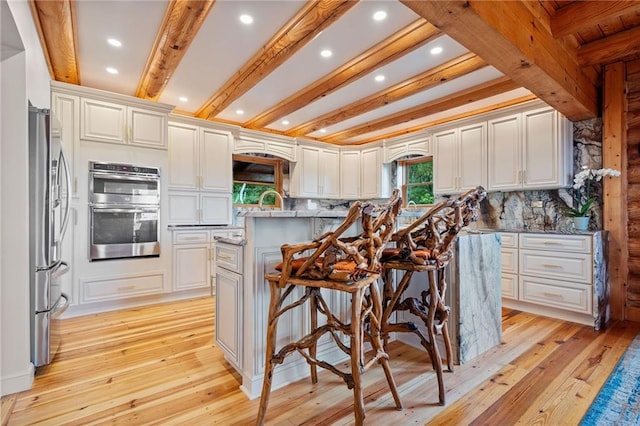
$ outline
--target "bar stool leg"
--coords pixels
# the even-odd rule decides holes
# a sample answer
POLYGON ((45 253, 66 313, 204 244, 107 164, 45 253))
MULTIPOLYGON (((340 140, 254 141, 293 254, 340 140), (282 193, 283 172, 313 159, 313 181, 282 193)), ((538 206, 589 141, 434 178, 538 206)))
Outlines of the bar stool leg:
POLYGON ((356 425, 360 425, 364 424, 365 413, 362 388, 361 383, 361 354, 363 342, 362 341, 361 329, 362 325, 361 320, 363 301, 363 289, 359 289, 352 293, 350 337, 351 373, 353 381, 354 412, 356 425))
POLYGON ((445 405, 445 391, 443 374, 442 369, 442 360, 439 351, 436 339, 435 320, 435 316, 437 301, 437 293, 438 289, 436 284, 437 274, 437 270, 430 270, 428 273, 429 284, 431 295, 430 295, 427 318, 427 330, 431 344, 433 358, 432 360, 437 377, 439 390, 439 401, 441 405, 445 405))
POLYGON ((256 424, 260 426, 264 424, 264 420, 269 400, 272 382, 272 377, 274 368, 273 359, 275 352, 277 325, 279 318, 278 312, 280 305, 280 300, 281 290, 278 285, 278 281, 269 281, 270 289, 270 302, 268 316, 268 323, 266 340, 265 363, 265 368, 259 409, 256 424))
MULTIPOLYGON (((445 319, 442 324, 442 328, 441 328, 445 345, 447 360, 447 364, 449 373, 454 371, 453 357, 452 347, 448 329, 448 319, 445 319)), ((439 297, 442 304, 445 304, 445 296, 447 285, 446 283, 444 270, 440 269, 438 274, 439 278, 439 297)))
MULTIPOLYGON (((312 294, 310 298, 310 313, 311 327, 310 332, 312 333, 318 326, 318 313, 317 309, 318 303, 314 292, 318 291, 319 293, 320 289, 308 289, 312 291, 312 294)), ((317 367, 315 363, 310 363, 311 379, 312 384, 316 384, 318 380, 317 377, 317 367)), ((309 349, 309 354, 312 359, 316 359, 317 349, 317 340, 313 338, 313 341, 309 349)))

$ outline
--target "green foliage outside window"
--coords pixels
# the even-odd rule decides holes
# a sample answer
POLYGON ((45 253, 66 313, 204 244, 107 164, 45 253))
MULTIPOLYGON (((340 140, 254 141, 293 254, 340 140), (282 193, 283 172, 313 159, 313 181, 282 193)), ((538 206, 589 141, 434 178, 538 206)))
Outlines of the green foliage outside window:
MULTIPOLYGON (((233 203, 239 205, 257 205, 261 194, 265 191, 270 190, 274 190, 277 188, 273 185, 255 184, 239 182, 234 182, 233 187, 233 203)), ((267 194, 263 200, 263 205, 268 206, 274 206, 276 203, 276 198, 274 194, 267 194)))
POLYGON ((405 196, 407 205, 411 201, 418 205, 433 204, 434 200, 433 187, 433 163, 429 157, 428 159, 412 160, 407 160, 400 163, 405 166, 405 196))

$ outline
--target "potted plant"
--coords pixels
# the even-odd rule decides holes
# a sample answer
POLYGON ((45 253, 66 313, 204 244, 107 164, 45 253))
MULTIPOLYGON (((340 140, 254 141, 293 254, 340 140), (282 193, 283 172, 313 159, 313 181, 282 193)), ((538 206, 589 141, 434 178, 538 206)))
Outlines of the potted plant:
POLYGON ((564 215, 573 218, 576 230, 587 230, 590 216, 589 213, 592 206, 600 193, 599 188, 600 183, 603 177, 608 176, 620 176, 620 171, 607 168, 599 169, 584 169, 574 176, 573 193, 574 207, 566 209, 564 215))

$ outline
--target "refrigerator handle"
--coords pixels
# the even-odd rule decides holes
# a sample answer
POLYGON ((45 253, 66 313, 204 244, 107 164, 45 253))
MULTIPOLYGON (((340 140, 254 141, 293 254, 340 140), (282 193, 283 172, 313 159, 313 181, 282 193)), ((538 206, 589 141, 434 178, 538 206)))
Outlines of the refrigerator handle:
POLYGON ((66 193, 65 206, 65 215, 62 223, 60 240, 63 240, 65 235, 69 220, 70 212, 71 186, 71 179, 69 167, 67 160, 64 153, 62 148, 60 151, 60 159, 63 166, 65 170, 66 180, 66 188, 65 195, 66 193))
POLYGON ((61 292, 61 297, 65 299, 65 301, 63 305, 55 308, 53 313, 52 314, 52 318, 56 318, 63 314, 66 311, 70 304, 70 299, 68 295, 63 292, 62 294, 61 292))

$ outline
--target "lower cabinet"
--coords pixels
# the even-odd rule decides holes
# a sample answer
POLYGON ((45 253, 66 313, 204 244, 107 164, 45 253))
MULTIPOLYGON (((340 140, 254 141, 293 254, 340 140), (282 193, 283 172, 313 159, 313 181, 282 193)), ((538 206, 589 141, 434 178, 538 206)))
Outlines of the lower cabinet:
POLYGON ((243 263, 243 246, 219 242, 215 247, 216 267, 216 283, 215 336, 216 342, 225 354, 225 358, 238 369, 242 370, 242 336, 243 294, 243 277, 242 273, 243 263))
POLYGON ((508 307, 593 325, 598 329, 606 323, 608 312, 608 275, 606 269, 606 232, 597 232, 592 234, 507 233, 502 233, 502 290, 503 304, 508 307))

